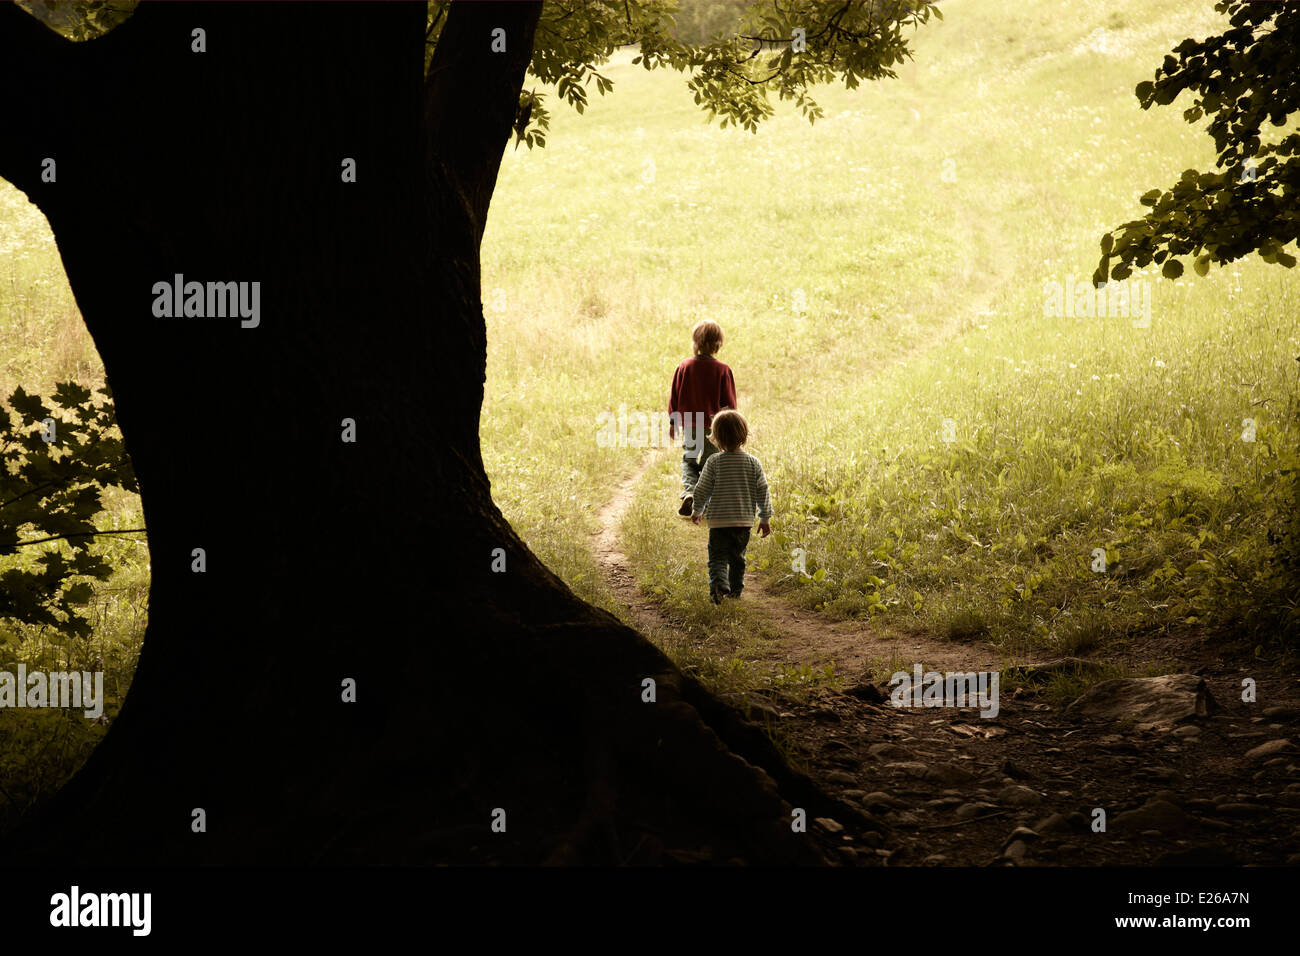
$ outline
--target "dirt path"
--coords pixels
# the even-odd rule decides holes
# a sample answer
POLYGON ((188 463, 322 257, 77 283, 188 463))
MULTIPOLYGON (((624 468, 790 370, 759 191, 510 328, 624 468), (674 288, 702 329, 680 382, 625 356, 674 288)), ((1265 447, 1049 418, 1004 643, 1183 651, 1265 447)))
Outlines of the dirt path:
POLYGON ((675 626, 658 603, 641 594, 626 556, 622 553, 618 530, 637 488, 646 475, 671 449, 657 448, 645 456, 636 470, 623 480, 616 488, 614 493, 597 513, 598 530, 593 538, 593 551, 604 578, 617 600, 627 608, 634 622, 643 630, 650 632, 660 629, 671 629, 675 626))
MULTIPOLYGON (((824 692, 808 701, 749 695, 749 716, 785 745, 792 761, 869 822, 818 820, 814 830, 832 857, 851 865, 1009 865, 1300 864, 1300 688, 1286 660, 1256 660, 1250 647, 1232 648, 1188 634, 1158 634, 1116 649, 1112 657, 1137 668, 1153 663, 1200 677, 1220 706, 1217 713, 1150 730, 1130 721, 1088 721, 1046 703, 1032 662, 1008 661, 990 644, 953 642, 923 633, 903 633, 876 620, 833 622, 785 601, 751 572, 742 599, 760 614, 776 663, 819 665, 830 663, 852 683, 872 661, 895 661, 901 671, 919 662, 926 670, 1003 672, 1014 664, 1032 668, 1018 690, 1003 681, 997 716, 985 719, 973 708, 892 707, 888 687, 861 679, 844 693, 824 692), (1240 702, 1242 682, 1247 676, 1259 684, 1258 704, 1240 702), (1106 830, 1095 829, 1098 811, 1105 814, 1106 830)), ((605 580, 636 626, 648 634, 686 632, 656 601, 641 593, 619 539, 620 526, 640 484, 673 448, 650 452, 600 509, 592 547, 605 580)), ((967 260, 963 275, 968 324, 984 321, 997 290, 989 274, 967 260)), ((961 331, 962 319, 954 317, 934 337, 890 361, 909 362, 961 331)), ((971 229, 991 262, 1001 241, 975 218, 971 229)))
MULTIPOLYGON (((861 682, 844 693, 826 693, 809 702, 754 697, 750 715, 787 743, 792 759, 827 790, 862 813, 867 824, 819 819, 814 829, 833 859, 848 865, 967 866, 1300 864, 1300 749, 1293 744, 1300 727, 1300 696, 1284 668, 1243 667, 1214 647, 1191 640, 1179 644, 1179 666, 1202 676, 1221 708, 1217 714, 1158 729, 1080 720, 1039 700, 1033 683, 1013 692, 1002 690, 998 716, 988 720, 971 708, 897 708, 888 701, 889 688, 861 682), (1243 673, 1259 680, 1261 705, 1244 705, 1236 701, 1243 673), (1098 811, 1105 813, 1107 830, 1095 830, 1098 811), (1261 757, 1256 750, 1262 743, 1279 749, 1261 757)), ((869 621, 828 622, 814 612, 791 607, 751 574, 744 596, 778 635, 777 657, 796 664, 835 663, 837 674, 859 675, 870 658, 922 663, 927 670, 999 671, 1007 664, 993 648, 885 632, 869 621)), ((672 448, 649 453, 600 510, 592 547, 607 583, 638 626, 648 633, 682 630, 656 602, 641 594, 619 540, 619 528, 639 484, 672 448)))
MULTIPOLYGON (((757 607, 774 633, 780 634, 779 653, 785 663, 818 666, 834 662, 837 673, 860 675, 872 660, 891 659, 922 662, 934 670, 992 670, 998 668, 1002 658, 988 645, 963 645, 912 635, 902 635, 873 628, 869 621, 828 621, 813 611, 792 607, 770 591, 760 576, 752 572, 747 577, 743 601, 757 607)), ((658 603, 641 593, 619 539, 619 527, 639 485, 667 453, 680 454, 675 449, 657 449, 643 458, 638 468, 618 485, 613 495, 597 513, 598 529, 593 540, 593 550, 608 586, 638 625, 647 630, 678 628, 658 603)))

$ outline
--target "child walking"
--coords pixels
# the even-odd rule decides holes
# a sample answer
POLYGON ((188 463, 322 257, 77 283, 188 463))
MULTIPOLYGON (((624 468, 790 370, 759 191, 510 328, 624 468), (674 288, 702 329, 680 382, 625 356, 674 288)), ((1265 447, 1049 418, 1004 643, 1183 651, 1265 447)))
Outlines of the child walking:
POLYGON ((694 356, 679 365, 673 377, 669 405, 669 435, 673 438, 677 424, 681 425, 683 436, 683 455, 681 468, 682 490, 678 514, 689 517, 692 513, 693 495, 704 464, 718 449, 707 437, 715 416, 723 409, 733 408, 738 404, 732 370, 714 357, 723 344, 723 332, 717 322, 706 320, 698 323, 692 331, 694 356))
POLYGON ((745 554, 756 512, 759 519, 759 530, 762 537, 769 536, 772 509, 766 477, 758 459, 741 449, 748 437, 748 423, 736 410, 723 410, 712 421, 713 440, 720 450, 707 458, 694 489, 692 521, 698 525, 702 516, 709 522, 708 572, 711 601, 718 605, 724 596, 739 598, 744 586, 745 554))

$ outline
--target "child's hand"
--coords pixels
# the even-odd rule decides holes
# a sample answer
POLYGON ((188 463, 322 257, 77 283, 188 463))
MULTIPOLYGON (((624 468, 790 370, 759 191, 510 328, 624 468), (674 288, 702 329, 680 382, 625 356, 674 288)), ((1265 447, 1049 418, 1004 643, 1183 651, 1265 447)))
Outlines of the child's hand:
POLYGON ((692 522, 698 525, 701 520, 701 515, 693 513, 691 517, 692 522))
POLYGON ((759 528, 760 536, 764 538, 770 534, 770 525, 768 521, 760 521, 759 528))

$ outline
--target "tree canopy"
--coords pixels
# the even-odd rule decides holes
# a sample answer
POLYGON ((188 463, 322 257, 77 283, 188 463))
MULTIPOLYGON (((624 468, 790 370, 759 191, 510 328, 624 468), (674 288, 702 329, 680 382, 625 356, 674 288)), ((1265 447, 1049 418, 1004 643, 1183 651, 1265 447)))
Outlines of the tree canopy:
POLYGON ((1300 132, 1285 129, 1300 106, 1300 86, 1294 82, 1300 68, 1300 5, 1223 0, 1215 8, 1228 17, 1229 29, 1203 40, 1185 39, 1167 55, 1152 79, 1138 84, 1135 93, 1143 109, 1171 104, 1187 91, 1193 99, 1182 115, 1192 125, 1205 120, 1217 152, 1217 171, 1185 170, 1173 187, 1152 189, 1140 198, 1149 211, 1141 218, 1121 225, 1101 237, 1101 258, 1093 281, 1124 280, 1136 269, 1156 263, 1166 278, 1179 278, 1185 269, 1179 257, 1190 256, 1196 273, 1205 276, 1211 264, 1225 265, 1256 251, 1267 262, 1293 268, 1297 258, 1283 248, 1300 237, 1300 132))

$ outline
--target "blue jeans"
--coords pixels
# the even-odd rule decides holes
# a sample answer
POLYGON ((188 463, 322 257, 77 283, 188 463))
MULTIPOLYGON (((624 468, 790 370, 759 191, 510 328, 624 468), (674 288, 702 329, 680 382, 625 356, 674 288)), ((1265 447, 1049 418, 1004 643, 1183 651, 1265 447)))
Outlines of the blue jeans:
POLYGON ((708 570, 710 591, 729 592, 734 597, 738 597, 743 589, 746 566, 745 553, 751 532, 749 527, 719 527, 709 529, 708 550, 708 570))
POLYGON ((693 495, 700 473, 707 458, 719 449, 709 440, 709 429, 701 429, 695 425, 684 425, 682 429, 683 437, 683 454, 681 466, 682 491, 681 496, 693 495))

